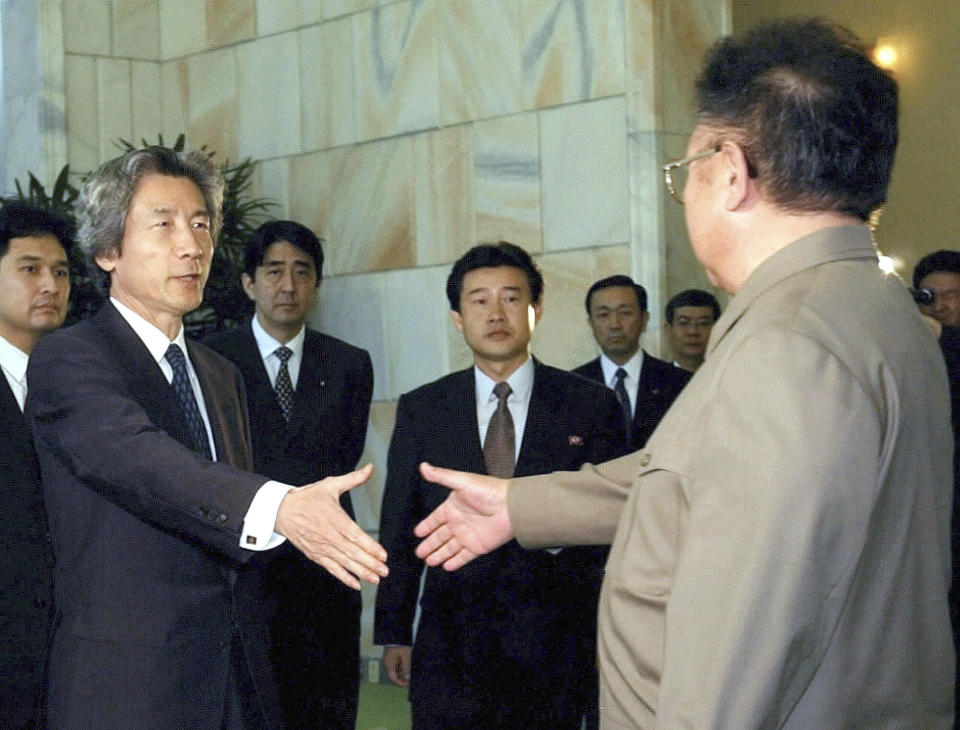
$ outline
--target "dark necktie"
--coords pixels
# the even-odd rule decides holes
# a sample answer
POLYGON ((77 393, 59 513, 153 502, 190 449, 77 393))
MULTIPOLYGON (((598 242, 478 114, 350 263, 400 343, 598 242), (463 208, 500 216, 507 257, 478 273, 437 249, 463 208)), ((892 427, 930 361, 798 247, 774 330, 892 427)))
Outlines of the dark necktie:
POLYGON ((487 473, 493 476, 504 478, 512 478, 515 464, 515 437, 513 420, 507 405, 507 398, 512 392, 510 386, 505 382, 496 383, 493 393, 498 397, 497 407, 489 423, 483 446, 484 459, 487 473))
POLYGON ((275 391, 285 420, 289 422, 291 415, 293 404, 293 389, 288 367, 288 362, 293 354, 292 350, 285 346, 281 346, 274 351, 280 362, 280 364, 275 384, 275 391))
POLYGON ((172 385, 187 424, 193 443, 192 448, 212 461, 212 455, 205 425, 198 406, 188 374, 185 356, 177 344, 171 344, 166 351, 165 356, 173 371, 172 385))
POLYGON ((629 397, 624 384, 627 374, 624 368, 620 367, 615 371, 615 376, 616 380, 613 388, 622 410, 628 441, 631 435, 633 415, 629 397))

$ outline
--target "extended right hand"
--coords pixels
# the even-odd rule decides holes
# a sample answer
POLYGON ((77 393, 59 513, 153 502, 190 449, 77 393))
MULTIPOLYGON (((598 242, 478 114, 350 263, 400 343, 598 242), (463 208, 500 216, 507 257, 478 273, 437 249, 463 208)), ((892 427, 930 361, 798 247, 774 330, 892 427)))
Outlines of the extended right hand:
POLYGON ((284 536, 308 558, 323 567, 345 584, 359 590, 360 584, 358 577, 374 585, 389 572, 385 563, 387 555, 385 549, 366 534, 340 506, 339 499, 341 494, 367 481, 374 468, 369 463, 365 468, 344 475, 332 477, 289 491, 280 504, 275 523, 275 531, 284 536))
POLYGON ((383 657, 383 663, 388 677, 393 684, 400 686, 408 686, 410 681, 411 659, 411 647, 407 646, 392 646, 384 648, 383 657))

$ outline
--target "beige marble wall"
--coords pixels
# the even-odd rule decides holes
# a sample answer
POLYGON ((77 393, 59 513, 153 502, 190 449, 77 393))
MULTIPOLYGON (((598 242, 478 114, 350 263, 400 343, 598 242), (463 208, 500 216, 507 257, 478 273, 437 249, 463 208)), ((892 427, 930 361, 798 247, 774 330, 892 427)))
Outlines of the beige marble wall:
POLYGON ((373 480, 353 496, 361 524, 375 532, 396 399, 404 392, 470 363, 470 353, 450 321, 443 288, 451 263, 477 241, 513 240, 533 253, 546 278, 545 313, 534 336, 534 351, 543 361, 569 368, 596 355, 583 310, 583 295, 591 282, 613 273, 629 273, 649 289, 653 319, 644 346, 660 352, 660 311, 670 293, 706 283, 687 247, 680 208, 664 195, 659 167, 667 156, 681 156, 692 123, 690 85, 705 48, 727 25, 725 0, 158 0, 62 0, 65 54, 67 155, 76 170, 89 169, 115 153, 113 139, 187 135, 193 145, 205 144, 225 158, 259 158, 254 192, 277 200, 277 214, 300 220, 326 239, 325 278, 311 324, 371 351, 376 381, 365 458, 378 466, 373 480))

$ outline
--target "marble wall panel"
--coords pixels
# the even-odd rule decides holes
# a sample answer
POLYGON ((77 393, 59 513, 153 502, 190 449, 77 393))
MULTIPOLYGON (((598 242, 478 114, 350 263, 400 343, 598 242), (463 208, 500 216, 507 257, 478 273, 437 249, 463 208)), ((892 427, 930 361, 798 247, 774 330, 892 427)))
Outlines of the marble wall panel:
POLYGON ((448 0, 439 5, 440 101, 440 122, 444 125, 516 113, 522 109, 522 94, 518 0, 448 0))
POLYGON ((379 3, 382 4, 382 0, 319 0, 324 18, 328 20, 370 9, 379 3))
POLYGON ((97 58, 97 103, 98 109, 99 157, 102 162, 115 157, 121 152, 115 141, 119 139, 131 140, 132 134, 131 65, 129 61, 123 60, 97 58))
POLYGON ((357 139, 354 124, 354 80, 353 25, 349 17, 306 28, 299 32, 301 101, 301 147, 304 152, 352 143, 357 139))
POLYGON ((604 277, 620 273, 630 273, 630 252, 628 244, 557 253, 551 253, 535 258, 545 280, 543 314, 532 339, 532 352, 544 362, 565 369, 570 369, 596 357, 598 351, 586 320, 584 297, 591 284, 604 277))
MULTIPOLYGON (((324 198, 322 173, 326 158, 320 153, 311 153, 290 158, 287 187, 289 204, 288 208, 290 217, 308 227, 318 235, 329 240, 326 225, 329 214, 329 206, 324 198)), ((325 258, 324 267, 326 275, 336 272, 331 261, 330 242, 325 247, 325 258)))
MULTIPOLYGON (((335 274, 409 268, 415 264, 413 233, 412 151, 410 137, 400 137, 379 142, 329 150, 323 153, 322 186, 318 199, 311 201, 319 212, 318 229, 335 247, 330 259, 331 271, 335 274)), ((291 189, 296 190, 300 183, 299 179, 291 178, 291 189)))
POLYGON ((160 32, 160 51, 162 61, 178 58, 203 51, 207 49, 207 0, 157 0, 159 4, 160 32))
POLYGON ((624 0, 520 0, 520 16, 524 102, 527 108, 539 108, 623 93, 625 89, 624 22, 624 0))
POLYGON ((208 47, 215 48, 250 39, 256 36, 256 28, 257 14, 254 0, 208 0, 206 7, 206 39, 208 47))
POLYGON ((284 33, 237 46, 238 72, 238 156, 262 158, 296 154, 300 146, 300 107, 298 43, 296 33, 284 33))
POLYGON ((542 251, 540 165, 538 118, 536 113, 527 113, 479 122, 473 125, 475 211, 476 215, 476 240, 490 242, 501 240, 511 241, 532 253, 542 251))
POLYGON ((188 125, 187 134, 192 146, 198 147, 204 144, 218 153, 221 159, 238 159, 237 123, 238 105, 236 58, 235 48, 226 48, 192 56, 186 60, 188 85, 188 125))
POLYGON ((386 378, 387 397, 393 399, 447 373, 448 341, 445 331, 449 318, 449 307, 446 301, 445 288, 449 266, 432 267, 389 271, 384 274, 384 317, 386 337, 386 378))
POLYGON ((256 0, 256 23, 257 33, 260 37, 290 30, 297 28, 302 24, 301 15, 301 0, 256 0))
POLYGON ((697 0, 673 0, 661 7, 658 3, 658 82, 662 91, 662 126, 665 131, 687 133, 692 128, 694 110, 693 97, 694 83, 706 51, 728 26, 726 3, 697 0))
POLYGON ((474 200, 473 133, 469 125, 460 125, 417 135, 412 140, 413 157, 414 235, 417 265, 426 266, 454 261, 476 242, 474 200))
POLYGON ((648 307, 652 314, 649 326, 651 333, 658 331, 660 324, 660 314, 666 301, 664 297, 666 269, 665 252, 667 246, 664 230, 664 217, 666 210, 682 218, 682 207, 675 203, 666 192, 660 167, 663 163, 662 134, 657 132, 638 132, 630 135, 627 142, 630 165, 630 194, 631 240, 633 244, 633 269, 630 273, 636 281, 644 286, 648 293, 648 307))
POLYGON ((625 242, 630 238, 625 106, 624 96, 607 99, 540 112, 540 127, 542 158, 542 195, 544 250, 549 251, 625 242))
POLYGON ((99 152, 97 61, 92 57, 67 54, 65 63, 66 129, 68 153, 68 161, 74 174, 94 169, 100 163, 99 152))
POLYGON ((130 142, 136 144, 145 139, 153 144, 157 139, 157 135, 163 131, 163 107, 164 103, 159 62, 133 61, 131 65, 131 136, 130 142))
POLYGON ((113 55, 154 61, 158 59, 160 50, 160 34, 158 6, 156 0, 115 0, 113 7, 113 55))
POLYGON ((259 161, 255 170, 253 184, 253 196, 267 198, 277 204, 269 209, 269 217, 280 219, 290 219, 290 162, 286 157, 259 161))
POLYGON ((368 140, 437 126, 439 117, 439 66, 437 48, 437 0, 406 0, 352 16, 355 40, 356 125, 358 140, 368 140))
POLYGON ((649 0, 626 0, 625 15, 626 82, 628 125, 630 133, 657 129, 662 119, 661 87, 657 76, 659 49, 657 35, 657 9, 660 5, 649 0))
POLYGON ((165 139, 175 140, 178 134, 187 132, 188 126, 189 92, 189 83, 188 62, 181 60, 164 62, 160 63, 160 75, 163 104, 163 112, 162 129, 165 139))
MULTIPOLYGON (((388 351, 386 340, 386 318, 385 273, 374 273, 345 276, 335 276, 325 275, 316 304, 308 319, 310 326, 367 350, 370 354, 374 372, 374 384, 373 401, 390 400, 389 371, 388 358, 393 354, 388 351)), ((335 250, 335 245, 328 241, 325 245, 325 253, 329 255, 335 250)))
POLYGON ((62 0, 62 10, 64 34, 63 42, 65 51, 69 53, 107 56, 111 54, 111 18, 112 4, 111 0, 62 0))

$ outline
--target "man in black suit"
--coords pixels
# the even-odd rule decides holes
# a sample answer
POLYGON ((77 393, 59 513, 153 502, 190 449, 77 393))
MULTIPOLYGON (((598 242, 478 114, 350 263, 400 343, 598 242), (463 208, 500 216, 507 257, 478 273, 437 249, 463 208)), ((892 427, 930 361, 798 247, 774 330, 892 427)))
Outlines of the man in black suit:
POLYGON ((674 357, 674 365, 690 372, 694 372, 703 364, 710 334, 721 313, 719 302, 712 293, 698 289, 687 289, 673 296, 667 303, 665 310, 665 329, 674 357))
POLYGON ((504 242, 474 247, 455 264, 446 285, 452 319, 474 354, 474 367, 447 376, 400 397, 390 451, 379 535, 389 554, 390 576, 381 583, 377 596, 374 641, 385 646, 384 661, 390 680, 409 687, 414 728, 579 729, 595 665, 594 640, 596 597, 604 562, 593 547, 525 552, 514 541, 462 571, 427 570, 415 638, 413 624, 423 566, 415 555, 414 525, 446 497, 446 490, 422 480, 417 465, 424 460, 453 468, 516 475, 547 473, 551 468, 571 469, 620 454, 625 450, 616 399, 607 389, 532 359, 528 350, 532 331, 541 314, 543 279, 525 250, 504 242))
MULTIPOLYGON (((212 337, 206 343, 238 365, 247 389, 255 471, 289 485, 310 482, 354 469, 363 450, 373 385, 372 361, 366 351, 306 327, 304 322, 314 303, 322 278, 323 253, 320 240, 307 228, 293 221, 272 221, 261 225, 246 244, 242 282, 257 311, 250 321, 235 330, 212 337)), ((293 729, 354 730, 359 686, 360 596, 286 544, 272 554, 265 589, 277 608, 271 624, 273 666, 286 727, 293 729)), ((341 496, 342 508, 353 518, 353 508, 348 494, 341 496)))
POLYGON ((633 449, 640 449, 655 429, 661 418, 690 378, 690 373, 652 356, 640 349, 639 340, 648 323, 647 296, 645 289, 625 275, 615 275, 597 281, 589 288, 585 302, 590 327, 601 350, 599 357, 576 368, 573 372, 606 385, 615 392, 622 409, 622 416, 633 449))
POLYGON ((48 720, 49 728, 245 730, 280 727, 270 669, 258 553, 286 539, 355 588, 385 572, 383 551, 339 508, 339 494, 368 477, 369 469, 295 489, 252 473, 245 396, 237 369, 221 356, 184 338, 181 316, 200 304, 220 220, 222 181, 206 155, 154 147, 132 151, 103 165, 85 181, 78 204, 78 242, 111 297, 95 317, 45 337, 30 356, 27 410, 39 459, 57 563, 54 583, 57 617, 50 654, 48 720))
POLYGON ((0 515, 4 521, 0 536, 0 602, 0 726, 14 730, 25 730, 44 726, 41 709, 48 644, 53 611, 53 551, 48 532, 39 471, 30 433, 22 411, 27 393, 26 372, 29 355, 41 337, 61 325, 67 312, 70 285, 68 253, 72 238, 72 225, 63 217, 12 199, 0 207, 0 369, 0 442, 0 515))

